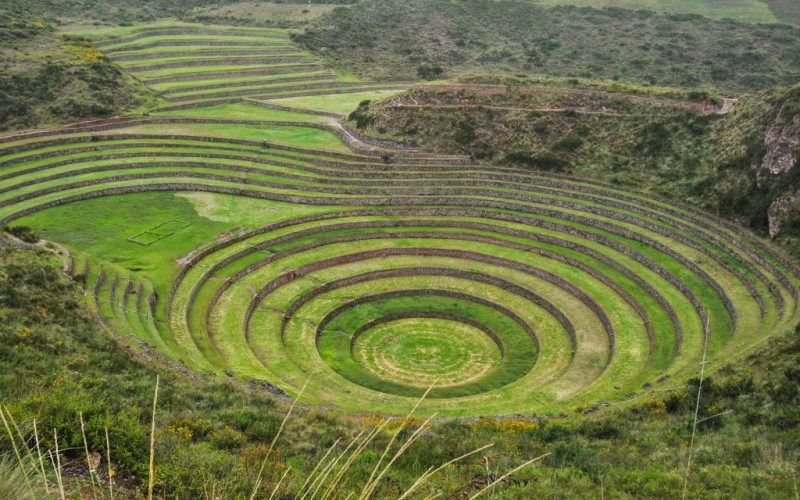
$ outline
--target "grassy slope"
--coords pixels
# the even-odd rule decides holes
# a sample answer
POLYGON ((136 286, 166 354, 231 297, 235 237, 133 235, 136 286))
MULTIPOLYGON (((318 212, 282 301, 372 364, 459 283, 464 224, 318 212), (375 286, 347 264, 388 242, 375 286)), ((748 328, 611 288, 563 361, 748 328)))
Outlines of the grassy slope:
POLYGON ((147 98, 148 92, 124 74, 105 57, 81 39, 66 39, 54 33, 52 28, 41 22, 0 10, 0 55, 4 68, 0 78, 0 130, 36 127, 57 122, 65 122, 88 118, 113 116, 141 105, 147 98))
POLYGON ((611 79, 673 86, 718 88, 726 93, 736 93, 796 82, 800 77, 796 62, 800 45, 800 28, 776 25, 753 25, 727 21, 716 21, 694 15, 668 15, 618 9, 541 8, 527 3, 476 0, 457 2, 376 0, 337 10, 318 20, 296 39, 310 49, 324 55, 337 65, 361 74, 384 79, 437 78, 474 72, 539 74, 611 79))
POLYGON ((774 14, 776 18, 783 22, 798 24, 800 24, 800 3, 796 2, 793 0, 765 0, 774 14))
MULTIPOLYGON (((37 0, 22 2, 17 2, 13 0, 0 0, 0 8, 20 11, 52 21, 58 20, 83 22, 88 21, 96 21, 114 24, 139 21, 151 21, 162 18, 175 18, 185 16, 197 9, 201 9, 229 4, 238 4, 239 0, 126 0, 37 0)), ((322 0, 311 3, 336 4, 342 4, 351 3, 350 0, 322 0)))
POLYGON ((729 116, 705 115, 665 107, 661 108, 616 101, 612 98, 585 99, 565 94, 520 94, 493 96, 453 93, 447 94, 418 90, 410 93, 401 101, 431 104, 419 107, 396 107, 388 99, 363 106, 349 118, 351 125, 382 136, 402 141, 410 141, 441 152, 461 152, 501 164, 512 164, 565 172, 647 190, 685 201, 742 221, 764 235, 767 231, 767 209, 777 199, 800 188, 795 169, 780 175, 767 175, 751 166, 761 164, 765 154, 765 134, 781 108, 799 106, 800 90, 795 87, 742 98, 729 116), (583 110, 575 113, 551 113, 537 110, 545 107, 583 110))
MULTIPOLYGON (((638 10, 642 9, 668 13, 676 13, 697 14, 712 18, 722 19, 727 18, 750 23, 771 23, 778 22, 768 3, 758 0, 661 0, 535 0, 535 3, 546 6, 572 5, 580 7, 614 7, 638 10)), ((790 22, 782 18, 781 22, 790 22)))
POLYGON ((296 3, 275 3, 255 1, 245 1, 232 3, 221 7, 214 5, 207 7, 197 7, 184 17, 188 20, 199 22, 223 23, 234 25, 246 25, 288 27, 297 27, 305 25, 336 7, 335 3, 352 3, 348 2, 331 2, 326 4, 296 3))
MULTIPOLYGON (((19 420, 26 420, 43 407, 44 427, 57 427, 71 449, 70 458, 80 461, 80 435, 75 432, 75 413, 82 410, 89 418, 91 449, 103 450, 102 426, 110 426, 122 475, 133 472, 144 479, 148 399, 152 392, 152 369, 133 363, 85 318, 75 320, 71 312, 80 298, 72 295, 62 279, 42 262, 27 255, 0 255, 0 299, 5 320, 0 363, 5 363, 2 391, 19 420), (54 316, 76 324, 51 330, 54 316), (73 371, 60 371, 59 367, 70 360, 73 371), (29 325, 20 326, 19 318, 28 318, 29 325), (66 372, 65 382, 52 382, 66 372)), ((553 495, 596 498, 600 494, 676 497, 680 493, 696 383, 663 398, 645 399, 632 410, 603 412, 599 417, 583 417, 539 423, 527 420, 440 423, 400 461, 378 494, 393 497, 426 469, 487 442, 498 443, 488 459, 493 469, 504 470, 525 458, 546 451, 554 453, 540 468, 525 472, 500 492, 509 497, 553 495)), ((701 417, 730 409, 735 412, 706 422, 701 428, 694 476, 689 483, 689 495, 726 498, 740 493, 743 484, 753 496, 780 497, 793 492, 798 449, 797 423, 797 339, 780 339, 761 357, 723 374, 719 383, 706 382, 701 417)), ((227 497, 249 493, 255 469, 277 427, 279 415, 270 399, 249 395, 236 385, 197 383, 166 373, 159 425, 159 490, 166 496, 200 496, 211 476, 227 497)), ((325 447, 339 437, 348 438, 371 422, 305 411, 293 423, 269 471, 279 474, 287 464, 296 472, 289 476, 286 491, 296 491, 325 447)), ((163 219, 171 219, 175 210, 216 235, 240 220, 219 221, 234 213, 258 216, 280 216, 280 211, 264 213, 261 204, 241 205, 222 196, 189 195, 192 207, 169 193, 132 195, 128 198, 138 211, 165 209, 163 219)), ((474 490, 485 478, 483 460, 445 470, 426 494, 474 490)), ((138 232, 125 223, 139 223, 144 230, 152 227, 159 214, 144 222, 119 218, 117 227, 97 228, 96 237, 112 232, 119 238, 138 232)), ((356 487, 370 472, 381 447, 376 447, 359 460, 349 484, 356 487)), ((115 206, 98 200, 92 211, 104 219, 113 208, 130 218, 130 206, 115 206)), ((67 238, 66 229, 39 215, 40 221, 67 238)), ((178 233, 154 245, 172 245, 182 236, 178 233)), ((767 120, 770 113, 756 104, 760 119, 767 120)), ((263 491, 270 491, 278 477, 271 476, 263 491)))
POLYGON ((656 0, 534 0, 534 3, 547 6, 570 5, 585 7, 617 7, 638 10, 643 9, 675 14, 680 13, 696 14, 718 19, 735 19, 742 22, 757 23, 773 23, 800 24, 800 3, 793 0, 656 0))
MULTIPOLYGON (((221 497, 248 495, 266 445, 276 433, 283 411, 269 397, 249 392, 242 385, 192 380, 135 360, 98 327, 82 304, 84 298, 43 254, 0 248, 0 387, 6 405, 19 423, 37 417, 40 429, 58 429, 59 442, 67 460, 81 467, 82 441, 77 414, 83 412, 90 450, 105 451, 104 426, 110 429, 112 458, 118 479, 130 489, 145 484, 149 415, 155 370, 162 376, 157 426, 157 491, 165 497, 202 497, 204 488, 214 487, 221 497)), ((396 496, 426 469, 487 443, 496 443, 486 454, 490 467, 501 471, 543 452, 552 453, 541 465, 525 470, 495 491, 501 499, 540 496, 595 498, 602 492, 619 498, 680 496, 697 386, 695 381, 662 397, 646 397, 627 410, 604 409, 598 413, 547 420, 499 420, 450 421, 437 423, 396 462, 377 494, 382 497, 396 496)), ((800 444, 798 402, 800 339, 795 335, 775 339, 764 351, 704 382, 700 417, 729 412, 700 424, 688 492, 691 497, 718 498, 738 497, 746 487, 749 497, 776 498, 791 496, 797 480, 794 475, 800 444)), ((374 419, 355 419, 298 408, 269 462, 262 491, 271 491, 285 467, 292 466, 284 492, 297 492, 319 457, 339 437, 347 442, 361 429, 376 423, 374 419)), ((473 492, 485 482, 484 460, 474 458, 433 475, 423 494, 473 492)), ((356 461, 342 491, 357 490, 369 474, 389 435, 385 434, 356 461)), ((83 487, 77 478, 66 486, 76 492, 83 487)), ((0 436, 0 449, 10 451, 6 435, 0 436)), ((45 436, 42 447, 53 447, 51 439, 45 436)), ((100 466, 99 476, 106 477, 105 465, 100 466)))
MULTIPOLYGON (((199 22, 288 27, 302 26, 329 10, 331 6, 357 3, 357 0, 315 0, 311 2, 295 2, 291 0, 279 0, 272 2, 229 0, 157 0, 153 1, 137 0, 31 0, 22 5, 11 0, 0 0, 0 6, 22 8, 31 13, 51 20, 98 21, 112 23, 152 20, 165 17, 178 17, 199 22)), ((800 11, 795 0, 668 0, 664 1, 646 0, 531 0, 536 4, 547 6, 609 7, 651 10, 661 12, 683 14, 697 14, 719 19, 728 18, 750 23, 800 23, 800 11)))
POLYGON ((175 261, 183 257, 193 249, 229 231, 246 227, 258 227, 274 221, 315 212, 319 208, 223 195, 196 193, 154 193, 144 196, 135 194, 81 201, 79 210, 68 206, 31 216, 26 223, 41 229, 42 236, 50 240, 62 242, 67 246, 94 255, 110 255, 113 263, 141 274, 154 282, 160 294, 166 294, 178 269, 175 261), (129 242, 128 238, 166 220, 179 220, 190 225, 150 246, 145 247, 129 242))

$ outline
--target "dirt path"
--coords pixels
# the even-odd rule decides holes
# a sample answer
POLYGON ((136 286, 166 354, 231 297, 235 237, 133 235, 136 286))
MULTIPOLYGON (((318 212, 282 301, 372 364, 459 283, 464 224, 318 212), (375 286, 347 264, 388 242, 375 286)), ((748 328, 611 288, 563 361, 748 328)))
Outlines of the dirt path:
POLYGON ((555 93, 625 99, 631 102, 693 110, 705 113, 721 112, 713 103, 706 101, 697 103, 668 99, 661 99, 596 90, 554 87, 518 86, 490 86, 468 85, 417 85, 413 89, 441 91, 463 91, 488 95, 506 94, 512 91, 538 93, 555 93))
POLYGON ((442 108, 446 109, 450 108, 455 109, 475 108, 501 110, 506 111, 520 111, 529 112, 533 111, 543 113, 561 113, 569 111, 574 111, 583 114, 617 116, 621 116, 624 114, 607 111, 591 111, 581 108, 536 108, 514 107, 495 106, 471 104, 453 105, 421 104, 407 104, 394 102, 386 107, 393 108, 442 108))
POLYGON ((730 110, 738 101, 738 99, 726 98, 725 98, 722 106, 717 112, 717 114, 727 114, 730 110))

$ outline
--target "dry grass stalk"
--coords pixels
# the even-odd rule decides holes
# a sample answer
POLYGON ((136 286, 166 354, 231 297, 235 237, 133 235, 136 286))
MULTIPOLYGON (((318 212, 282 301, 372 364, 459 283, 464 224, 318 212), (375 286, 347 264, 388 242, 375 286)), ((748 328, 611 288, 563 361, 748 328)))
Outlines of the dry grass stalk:
POLYGON ((155 466, 154 462, 155 452, 155 442, 156 420, 156 413, 158 394, 159 384, 160 380, 157 374, 154 394, 152 414, 152 420, 150 442, 149 472, 148 485, 148 500, 152 500, 153 496, 153 491, 155 483, 155 466))
POLYGON ((108 480, 109 484, 109 498, 112 500, 114 495, 113 490, 113 480, 114 472, 112 467, 110 445, 110 441, 109 436, 108 429, 106 426, 105 431, 106 446, 107 456, 108 480))
POLYGON ((269 498, 269 500, 273 499, 277 493, 281 485, 291 469, 291 467, 287 467, 286 471, 283 474, 273 490, 269 498))
POLYGON ((38 433, 37 421, 33 418, 33 425, 35 441, 35 447, 37 452, 38 458, 38 462, 40 466, 40 471, 43 485, 47 485, 47 479, 44 464, 43 456, 41 452, 40 441, 38 433))
POLYGON ((412 486, 402 495, 397 500, 402 500, 406 498, 419 488, 428 479, 443 469, 468 457, 494 446, 493 442, 458 457, 449 461, 435 469, 431 468, 418 478, 412 486))
POLYGON ((698 421, 704 375, 706 363, 707 343, 703 347, 703 356, 701 364, 701 368, 696 401, 692 431, 689 448, 683 488, 682 498, 685 499, 687 495, 693 455, 693 448, 695 440, 698 421))
POLYGON ((370 498, 379 485, 380 481, 390 469, 393 464, 422 434, 436 414, 434 413, 415 431, 397 451, 389 462, 371 484, 368 484, 363 493, 362 492, 363 498, 370 498))
POLYGON ((79 416, 81 431, 85 454, 86 461, 90 479, 92 486, 92 497, 96 499, 95 489, 96 491, 96 486, 94 478, 95 470, 91 461, 88 446, 88 442, 86 436, 85 429, 85 425, 83 417, 82 412, 79 412, 79 416))
MULTIPOLYGON (((62 471, 60 459, 60 454, 58 440, 57 429, 53 429, 54 434, 55 452, 55 460, 54 464, 55 473, 59 490, 62 500, 65 500, 66 498, 63 482, 62 471)), ((52 453, 51 455, 51 461, 52 459, 52 453)))
POLYGON ((309 483, 314 476, 321 465, 327 458, 328 456, 338 444, 341 441, 338 438, 333 444, 326 452, 323 456, 317 463, 312 471, 307 475, 306 480, 302 486, 299 491, 304 492, 309 483))
POLYGON ((367 498, 374 488, 371 486, 377 473, 395 441, 400 433, 404 430, 410 418, 414 413, 422 402, 433 388, 435 385, 431 385, 407 415, 390 440, 372 472, 363 491, 359 498, 363 500, 367 498))
MULTIPOLYGON (((384 421, 382 424, 377 426, 373 429, 350 455, 330 484, 324 496, 326 496, 336 488, 357 457, 361 455, 364 450, 380 433, 388 424, 388 421, 384 421)), ((364 433, 362 431, 348 448, 349 449, 353 443, 357 442, 359 437, 364 433)))
POLYGON ((263 460, 258 474, 256 480, 253 491, 249 500, 253 500, 257 495, 267 461, 289 418, 296 404, 302 396, 310 381, 313 375, 313 373, 307 380, 298 395, 293 401, 290 407, 268 449, 263 460))
MULTIPOLYGON (((34 493, 33 486, 25 468, 16 440, 12 432, 7 419, 6 420, 5 412, 1 406, 0 408, 0 417, 2 420, 10 441, 22 474, 28 488, 32 494, 34 493)), ((11 417, 10 412, 9 414, 9 420, 11 417)))
POLYGON ((505 480, 510 476, 515 473, 531 464, 536 462, 550 455, 550 453, 546 453, 528 461, 513 469, 497 479, 483 488, 469 499, 472 500, 477 498, 485 494, 495 487, 496 485, 505 480))

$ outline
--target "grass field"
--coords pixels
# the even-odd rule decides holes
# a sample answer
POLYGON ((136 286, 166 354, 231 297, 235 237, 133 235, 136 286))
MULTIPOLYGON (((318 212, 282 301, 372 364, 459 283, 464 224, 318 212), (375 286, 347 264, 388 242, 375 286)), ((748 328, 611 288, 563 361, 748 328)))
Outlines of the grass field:
MULTIPOLYGON (((107 325, 125 338, 139 339, 185 367, 217 377, 269 382, 295 396, 312 373, 305 395, 311 403, 355 413, 403 414, 433 385, 419 412, 449 416, 500 415, 519 413, 559 414, 606 401, 620 402, 641 390, 660 390, 692 375, 706 353, 710 370, 741 356, 797 323, 798 268, 778 250, 736 225, 681 204, 608 185, 522 168, 484 166, 461 156, 437 154, 354 137, 334 120, 364 100, 386 97, 390 90, 336 76, 313 58, 307 62, 342 86, 315 86, 311 94, 279 99, 263 94, 288 72, 254 76, 248 72, 292 67, 245 64, 247 76, 232 76, 236 64, 204 66, 213 51, 243 41, 281 39, 281 31, 166 26, 120 32, 102 42, 111 57, 131 56, 125 64, 146 65, 159 73, 133 71, 161 92, 166 104, 146 117, 130 117, 0 139, 0 218, 3 225, 24 225, 71 250, 73 274, 107 325), (184 51, 182 43, 208 37, 209 48, 159 59, 166 54, 184 51)), ((284 81, 279 92, 307 94, 284 81)))
POLYGON ((734 19, 738 21, 752 23, 765 23, 788 22, 783 19, 778 19, 768 3, 758 0, 532 0, 537 4, 545 6, 573 5, 580 7, 591 7, 595 8, 614 7, 638 10, 649 10, 674 14, 695 14, 717 19, 734 19))
POLYGON ((241 21, 250 23, 280 25, 285 24, 294 26, 304 24, 333 10, 337 5, 302 3, 287 3, 249 2, 232 3, 221 7, 211 8, 198 8, 189 13, 190 18, 224 19, 230 21, 241 21))
MULTIPOLYGON (((377 84, 351 77, 343 76, 326 67, 315 57, 291 43, 287 31, 276 29, 233 28, 221 26, 204 26, 189 24, 166 25, 159 23, 147 26, 89 31, 75 31, 70 33, 91 38, 104 53, 127 72, 154 90, 163 100, 162 110, 189 110, 238 102, 248 99, 265 100, 284 97, 322 96, 394 88, 401 89, 402 85, 377 84)), ((329 6, 317 5, 313 7, 324 10, 329 6)), ((291 9, 286 4, 281 10, 291 9)))
POLYGON ((276 99, 272 101, 276 104, 296 108, 327 111, 344 115, 348 114, 358 107, 358 104, 365 100, 374 100, 386 98, 398 92, 395 90, 362 92, 340 95, 330 95, 290 98, 276 99))
POLYGON ((481 74, 524 77, 534 75, 568 78, 613 80, 624 84, 677 87, 720 92, 728 97, 790 85, 798 81, 795 52, 800 36, 800 27, 774 22, 790 23, 798 21, 789 11, 796 2, 785 2, 785 14, 773 14, 765 3, 754 0, 718 0, 633 2, 625 0, 541 0, 542 4, 529 1, 440 2, 432 0, 380 0, 361 2, 319 18, 292 39, 304 47, 334 62, 337 67, 361 76, 387 81, 448 79, 481 74), (607 6, 631 7, 642 6, 642 10, 611 8, 607 6))

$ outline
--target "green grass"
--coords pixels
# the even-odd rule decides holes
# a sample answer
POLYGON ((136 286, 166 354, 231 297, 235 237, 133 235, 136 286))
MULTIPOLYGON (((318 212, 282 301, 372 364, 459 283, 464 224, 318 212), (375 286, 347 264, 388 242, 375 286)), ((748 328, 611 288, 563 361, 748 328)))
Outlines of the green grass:
MULTIPOLYGON (((128 61, 124 60, 116 61, 121 67, 139 76, 139 73, 143 71, 149 71, 147 68, 161 64, 179 63, 194 61, 205 61, 220 62, 219 66, 225 66, 226 61, 230 60, 232 56, 217 54, 210 56, 179 56, 128 61)), ((237 59, 244 61, 243 63, 231 64, 227 66, 238 68, 239 66, 258 65, 261 67, 266 66, 271 66, 274 59, 275 64, 287 64, 282 59, 291 58, 307 58, 309 64, 314 62, 309 53, 304 53, 292 54, 284 55, 255 55, 233 56, 237 59), (263 60, 267 62, 260 62, 263 60)))
MULTIPOLYGON (((201 75, 205 73, 213 73, 233 71, 230 65, 221 64, 217 66, 204 66, 181 68, 172 68, 156 70, 138 71, 136 77, 146 80, 154 79, 160 77, 165 77, 195 75, 201 75)), ((270 65, 270 70, 290 69, 296 67, 318 66, 315 61, 310 60, 307 62, 278 64, 270 65)), ((263 65, 249 65, 235 65, 235 71, 243 71, 247 70, 264 69, 263 65)), ((197 79, 197 84, 201 84, 206 80, 197 79)), ((325 68, 319 65, 320 70, 325 68)), ((287 72, 287 76, 293 73, 287 72)))
MULTIPOLYGON (((234 83, 240 85, 252 82, 275 80, 290 77, 287 74, 278 74, 276 75, 259 75, 248 77, 240 77, 235 79, 225 78, 218 78, 199 81, 195 81, 175 82, 149 85, 155 90, 164 93, 172 93, 180 91, 183 89, 199 86, 216 85, 230 83, 234 83)), ((292 74, 291 77, 298 77, 328 75, 329 72, 322 70, 312 71, 292 74)))
POLYGON ((170 124, 166 125, 143 125, 127 128, 115 129, 114 132, 123 133, 143 133, 206 136, 210 137, 233 138, 271 142, 293 146, 331 151, 349 152, 348 148, 342 143, 336 135, 328 131, 299 126, 272 127, 229 124, 170 124))
MULTIPOLYGON (((478 74, 511 76, 543 75, 567 78, 597 78, 628 83, 716 90, 730 96, 768 89, 780 85, 790 85, 798 81, 798 68, 792 54, 800 38, 800 28, 771 24, 755 24, 683 14, 662 14, 639 10, 539 6, 533 2, 494 1, 466 3, 439 2, 431 0, 381 0, 359 3, 347 9, 338 9, 317 20, 295 39, 311 51, 322 53, 339 68, 361 76, 385 80, 435 80, 478 74)), ((772 18, 765 4, 753 0, 742 0, 741 4, 751 5, 747 20, 768 21, 772 18)), ((733 12, 730 2, 709 1, 679 2, 683 6, 701 5, 725 15, 733 12)), ((616 2, 604 1, 576 3, 604 6, 616 2)), ((559 4, 573 4, 571 0, 553 0, 559 4)))
MULTIPOLYGON (((124 26, 102 27, 92 26, 82 30, 80 25, 69 27, 68 32, 76 36, 83 36, 107 43, 114 38, 123 38, 158 29, 176 29, 199 28, 206 30, 233 31, 251 33, 258 38, 275 34, 284 35, 286 30, 263 28, 234 27, 219 25, 205 25, 171 19, 167 19, 148 23, 138 23, 133 26, 124 26)), ((193 38, 193 34, 187 35, 175 35, 173 36, 193 38)), ((205 36, 224 36, 224 32, 220 35, 202 35, 205 36)))
POLYGON ((287 24, 292 25, 303 24, 328 13, 336 7, 336 5, 315 4, 307 3, 270 3, 246 1, 229 4, 221 7, 208 7, 195 9, 189 16, 193 18, 204 19, 223 19, 227 21, 238 21, 253 24, 271 24, 278 25, 287 24))
POLYGON ((177 270, 175 261, 183 257, 193 249, 211 241, 219 235, 243 227, 256 227, 277 219, 297 216, 315 209, 301 206, 207 193, 151 193, 126 195, 84 201, 25 217, 24 224, 37 228, 45 238, 60 242, 69 247, 84 252, 145 276, 155 284, 160 293, 165 293, 171 278, 177 270), (129 242, 128 237, 132 234, 150 230, 156 221, 181 220, 192 228, 180 237, 167 238, 146 247, 129 242))
POLYGON ((503 386, 525 375, 535 365, 537 352, 532 340, 521 327, 508 317, 487 307, 464 300, 448 300, 430 295, 410 298, 387 299, 369 303, 344 313, 321 330, 318 346, 321 358, 335 371, 356 384, 386 393, 415 397, 419 397, 432 385, 438 386, 428 395, 432 398, 462 397, 503 386), (485 332, 459 320, 413 317, 420 312, 429 313, 433 312, 453 314, 482 324, 495 333, 508 357, 502 360, 500 348, 485 332), (392 314, 408 314, 408 318, 373 327, 359 336, 351 349, 351 336, 368 322, 392 314))
POLYGON ((252 91, 252 95, 256 95, 258 90, 263 90, 263 93, 275 92, 280 91, 284 86, 313 84, 318 83, 326 83, 330 81, 326 78, 317 78, 311 77, 308 81, 298 82, 260 83, 256 84, 248 82, 236 83, 224 88, 218 89, 188 90, 170 94, 169 98, 186 97, 199 97, 206 98, 227 97, 223 94, 230 91, 243 91, 247 90, 252 91))
POLYGON ((215 118, 221 116, 231 119, 275 121, 292 121, 305 122, 324 121, 327 119, 318 115, 307 114, 300 111, 296 112, 279 110, 262 107, 244 102, 238 103, 204 107, 186 110, 168 111, 157 112, 157 116, 175 116, 184 117, 215 118))
MULTIPOLYGON (((57 205, 11 222, 28 226, 93 263, 86 287, 99 292, 94 305, 112 328, 148 344, 188 368, 211 376, 268 382, 295 396, 313 372, 304 397, 311 403, 352 413, 405 414, 433 381, 439 381, 418 411, 458 417, 532 412, 553 415, 605 401, 621 402, 644 386, 660 388, 693 375, 706 350, 713 364, 743 355, 797 320, 793 296, 763 259, 787 271, 759 240, 706 216, 644 194, 530 170, 490 167, 462 159, 382 148, 372 154, 352 152, 335 134, 299 123, 331 119, 303 113, 302 109, 347 113, 364 100, 377 100, 393 93, 338 73, 336 80, 359 92, 277 100, 296 111, 274 110, 245 102, 153 113, 157 117, 209 119, 210 123, 149 123, 93 133, 63 134, 66 143, 38 148, 39 138, 26 138, 3 145, 30 149, 2 159, 18 162, 1 168, 0 216, 13 218, 21 210, 57 205), (66 196, 95 196, 100 189, 163 189, 165 182, 175 190, 190 182, 202 190, 113 195, 60 205, 66 196), (215 118, 297 122, 281 126, 214 123, 215 118), (782 315, 768 285, 776 287, 787 308, 782 315), (117 139, 116 134, 147 134, 156 139, 117 139), (221 188, 240 191, 242 196, 201 192, 221 188), (263 145, 269 143, 303 149, 297 153, 263 145), (702 313, 708 316, 709 339, 704 338, 702 313), (150 297, 155 298, 155 318, 150 318, 150 297), (8 201, 22 194, 32 197, 12 204, 8 201), (288 202, 267 201, 258 197, 280 197, 288 202), (746 248, 733 244, 745 234, 746 248), (93 141, 70 143, 94 135, 93 141), (348 309, 353 300, 367 300, 348 309), (752 283, 754 298, 744 284, 752 283)), ((158 86, 176 95, 211 99, 214 93, 253 88, 281 90, 284 84, 269 85, 274 78, 227 77, 158 86), (208 83, 225 85, 222 89, 192 90, 208 83)), ((596 96, 534 94, 532 105, 599 106, 596 96)), ((650 108, 629 99, 613 103, 612 111, 632 112, 650 108)), ((448 133, 464 129, 456 122, 438 126, 448 133)))
MULTIPOLYGON (((415 151, 381 149, 373 155, 352 151, 333 134, 313 127, 190 123, 144 125, 94 133, 64 134, 3 143, 0 148, 29 146, 29 150, 0 157, 0 216, 68 249, 84 279, 72 280, 44 262, 59 263, 68 256, 0 249, 0 409, 24 425, 38 421, 45 451, 51 449, 50 429, 57 429, 64 461, 83 464, 82 450, 110 450, 119 480, 117 497, 135 496, 145 477, 154 369, 162 375, 156 424, 157 497, 241 497, 258 491, 295 495, 329 446, 333 458, 363 430, 387 425, 357 459, 336 494, 351 494, 371 473, 393 431, 415 437, 424 416, 439 415, 378 486, 375 498, 397 498, 423 473, 490 442, 493 450, 436 471, 418 496, 472 496, 493 476, 529 458, 549 453, 536 469, 522 471, 491 492, 500 498, 680 497, 686 476, 686 496, 782 498, 796 490, 798 341, 784 337, 800 319, 792 289, 800 283, 769 242, 688 207, 625 187, 631 176, 608 186, 534 170, 415 151), (260 394, 282 390, 297 398, 303 400, 284 427, 288 438, 269 454, 266 446, 284 429, 282 399, 260 394), (149 189, 164 182, 179 190, 107 195, 106 188, 149 189), (409 422, 382 417, 407 414, 430 386, 432 390, 409 422), (238 195, 193 191, 186 184, 240 190, 238 195), (155 134, 156 139, 115 139, 117 133, 155 134), (739 320, 736 326, 720 295, 728 296, 739 320), (11 204, 7 200, 44 189, 40 196, 11 204), (695 377, 708 355, 701 393, 695 377), (163 176, 110 181, 127 173, 163 176), (75 430, 75 415, 86 421, 87 434, 75 430), (84 301, 108 329, 101 334, 84 301), (786 305, 782 312, 768 287, 773 286, 786 305), (286 203, 246 196, 287 196, 286 203), (76 180, 97 183, 58 191, 76 180), (708 343, 699 309, 708 314, 708 343), (60 204, 70 194, 92 198, 60 204), (293 153, 261 142, 302 148, 293 153), (765 312, 745 286, 751 281, 765 312), (194 140, 164 138, 170 134, 192 135, 194 140), (692 469, 685 466, 693 442, 692 469), (54 138, 65 143, 39 147, 54 138), (15 219, 26 208, 37 212, 15 219)), ((378 100, 391 92, 367 91, 278 100, 298 111, 279 111, 243 102, 151 114, 156 117, 330 122, 330 118, 302 113, 301 109, 347 113, 364 99, 378 100)), ((649 130, 655 122, 668 127, 685 162, 697 169, 703 156, 681 146, 687 135, 706 143, 699 117, 651 111, 646 105, 581 96, 535 95, 527 104, 608 109, 629 114, 632 130, 649 130)), ((454 132, 472 147, 488 122, 518 133, 543 119, 527 111, 506 121, 482 110, 487 121, 464 126, 466 114, 428 122, 406 120, 401 127, 432 138, 454 132)), ((582 168, 624 171, 601 139, 615 131, 610 121, 581 116, 582 133, 565 113, 547 124, 582 138, 577 151, 595 151, 582 168)), ((630 158, 641 180, 668 174, 675 183, 686 182, 682 170, 656 156, 630 158)), ((23 486, 0 455, 0 485, 18 497, 23 486)), ((763 137, 737 132, 731 148, 704 146, 721 154, 763 137)), ((235 88, 252 86, 256 77, 212 79, 235 88)), ((71 477, 68 495, 86 496, 89 485, 71 477)), ((374 85, 337 71, 337 80, 364 89, 374 85)), ((614 146, 644 149, 634 132, 614 146)), ((762 106, 765 123, 778 124, 771 102, 762 106)), ((376 119, 372 131, 391 138, 391 127, 376 119)), ((200 79, 160 88, 185 89, 210 82, 200 79)), ((129 36, 140 28, 121 27, 104 35, 129 36)), ((482 22, 491 23, 497 13, 484 3, 482 22)), ((597 16, 599 11, 563 9, 569 15, 597 16)), ((12 454, 7 439, 1 436, 0 453, 12 454)), ((734 39, 743 27, 729 22, 734 39)), ((411 4, 406 16, 420 15, 411 4)))
MULTIPOLYGON (((154 57, 142 60, 159 60, 164 58, 162 53, 179 52, 197 53, 198 56, 209 55, 213 56, 215 52, 219 52, 236 50, 269 51, 277 50, 286 51, 291 56, 294 46, 289 44, 285 41, 277 42, 273 45, 268 45, 272 39, 266 39, 262 42, 249 45, 244 41, 243 45, 227 46, 221 46, 213 44, 205 44, 202 39, 198 39, 193 45, 162 45, 154 47, 144 48, 132 46, 130 50, 113 50, 113 57, 133 55, 151 55, 154 57)), ((163 37, 165 41, 174 40, 176 37, 163 37)), ((231 41, 232 37, 225 38, 219 37, 224 41, 231 41)), ((145 39, 141 44, 147 44, 152 41, 145 39)), ((103 51, 108 52, 112 50, 103 46, 103 51)))
MULTIPOLYGON (((214 106, 214 99, 225 99, 230 92, 249 92, 243 97, 266 98, 271 94, 287 95, 296 94, 301 95, 309 91, 303 90, 283 90, 305 85, 322 84, 331 82, 329 75, 336 75, 335 81, 339 83, 353 83, 346 90, 358 90, 363 84, 366 94, 339 100, 334 97, 325 100, 325 89, 311 89, 313 93, 322 95, 310 103, 312 110, 316 105, 320 110, 331 109, 349 111, 352 102, 358 103, 365 96, 376 97, 387 94, 379 93, 369 93, 369 84, 351 75, 332 73, 318 62, 314 56, 285 40, 281 44, 298 50, 286 55, 271 55, 235 56, 236 63, 225 63, 232 58, 223 54, 228 50, 239 50, 239 47, 215 47, 205 42, 201 35, 197 35, 197 44, 186 49, 180 45, 168 45, 171 39, 177 42, 187 40, 186 35, 156 35, 152 41, 159 41, 166 45, 155 47, 146 47, 150 36, 143 40, 112 42, 101 47, 112 51, 108 56, 144 82, 153 81, 153 90, 163 94, 167 101, 175 103, 189 102, 202 104, 207 101, 209 106, 214 106), (192 61, 219 62, 215 65, 156 69, 152 67, 161 64, 191 64, 192 61), (268 59, 281 60, 287 57, 306 58, 308 62, 294 63, 250 63, 255 60, 268 59), (260 70, 274 73, 267 75, 229 76, 226 72, 260 70), (169 78, 180 77, 185 80, 174 82, 159 82, 158 78, 169 78), (124 60, 127 55, 146 55, 146 59, 124 60), (277 80, 305 77, 305 81, 293 81, 281 82, 277 80), (185 55, 174 55, 175 51, 188 53, 185 55), (299 67, 306 67, 298 72, 292 70, 299 67), (217 86, 211 89, 202 87, 217 86)), ((252 37, 228 36, 221 35, 213 38, 217 41, 226 40, 237 43, 256 42, 252 37)))
POLYGON ((538 5, 549 6, 574 5, 580 7, 600 8, 605 7, 614 7, 637 10, 648 10, 676 14, 695 14, 717 19, 735 19, 742 22, 753 23, 772 23, 779 22, 767 3, 759 0, 604 0, 534 0, 538 5))
POLYGON ((129 237, 128 240, 146 246, 150 245, 162 239, 174 234, 180 230, 189 226, 189 224, 178 220, 169 220, 158 224, 144 231, 135 234, 129 237))
POLYGON ((374 100, 386 98, 399 92, 398 90, 387 90, 385 91, 369 91, 338 95, 328 95, 273 99, 269 101, 286 106, 304 109, 312 109, 326 111, 343 114, 348 114, 357 108, 358 104, 366 100, 374 100))

